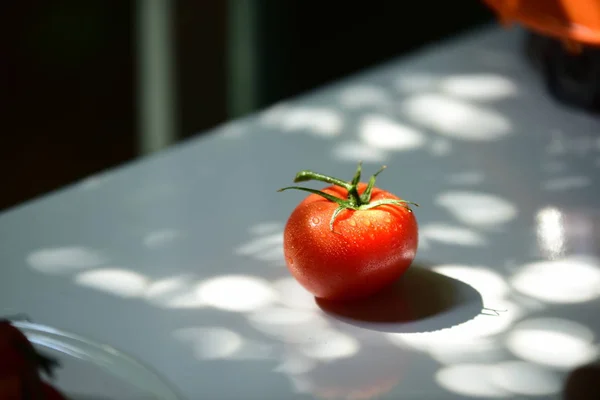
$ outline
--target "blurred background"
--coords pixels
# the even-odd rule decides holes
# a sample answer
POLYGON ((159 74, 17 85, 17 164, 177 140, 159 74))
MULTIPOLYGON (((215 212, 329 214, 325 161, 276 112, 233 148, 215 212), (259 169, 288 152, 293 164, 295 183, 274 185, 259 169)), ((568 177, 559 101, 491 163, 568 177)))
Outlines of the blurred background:
POLYGON ((6 0, 0 7, 0 99, 2 142, 0 149, 0 174, 3 182, 0 211, 101 171, 154 152, 227 121, 266 107, 280 100, 298 95, 415 50, 434 41, 442 40, 494 20, 493 13, 478 0, 413 2, 393 0, 375 0, 364 2, 306 0, 6 0))

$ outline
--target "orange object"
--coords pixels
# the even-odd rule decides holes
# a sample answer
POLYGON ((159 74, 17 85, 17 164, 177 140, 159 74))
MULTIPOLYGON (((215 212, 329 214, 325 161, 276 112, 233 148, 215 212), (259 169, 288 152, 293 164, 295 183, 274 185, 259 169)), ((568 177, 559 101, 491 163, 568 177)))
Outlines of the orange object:
POLYGON ((593 46, 600 46, 600 0, 483 0, 490 8, 494 9, 502 23, 508 24, 516 21, 530 29, 543 35, 550 36, 563 41, 571 51, 580 52, 582 45, 593 46))

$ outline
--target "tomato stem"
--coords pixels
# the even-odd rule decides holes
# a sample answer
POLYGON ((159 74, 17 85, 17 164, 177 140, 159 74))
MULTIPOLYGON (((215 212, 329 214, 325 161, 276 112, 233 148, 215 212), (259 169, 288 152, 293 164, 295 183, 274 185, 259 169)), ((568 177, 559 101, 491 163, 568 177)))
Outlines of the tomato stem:
POLYGON ((334 211, 331 218, 330 219, 329 225, 330 231, 336 233, 334 232, 334 228, 333 226, 336 219, 339 214, 343 211, 347 209, 347 208, 342 205, 339 205, 334 211))
POLYGON ((333 230, 333 225, 338 215, 345 209, 358 210, 368 210, 383 205, 396 205, 406 207, 410 211, 408 204, 418 206, 418 204, 408 201, 403 200, 385 199, 376 201, 371 203, 372 190, 375 186, 377 177, 387 166, 383 166, 374 174, 370 178, 366 188, 361 196, 358 192, 358 185, 360 181, 362 172, 362 160, 358 164, 356 171, 351 181, 347 182, 340 179, 321 174, 310 170, 303 170, 297 173, 294 179, 294 183, 315 180, 331 184, 342 188, 346 190, 348 194, 346 200, 319 190, 295 186, 285 187, 278 190, 278 192, 293 189, 304 191, 321 196, 330 201, 334 202, 339 205, 332 215, 329 225, 332 232, 333 230))
POLYGON ((353 185, 357 185, 360 181, 362 170, 362 161, 359 161, 357 169, 351 183, 353 185))
MULTIPOLYGON (((304 191, 319 195, 342 206, 350 206, 347 201, 332 195, 319 190, 307 188, 296 186, 289 186, 291 187, 286 187, 279 189, 278 188, 278 192, 281 192, 286 190, 293 189, 304 191)), ((353 208, 355 207, 350 207, 353 208)))
POLYGON ((366 188, 361 197, 361 202, 365 204, 367 204, 371 201, 372 190, 375 184, 377 176, 387 167, 384 165, 373 175, 372 175, 366 188))
POLYGON ((350 190, 352 185, 349 183, 342 180, 321 174, 308 170, 304 170, 297 173, 294 181, 295 183, 313 180, 321 181, 345 188, 346 190, 350 190))

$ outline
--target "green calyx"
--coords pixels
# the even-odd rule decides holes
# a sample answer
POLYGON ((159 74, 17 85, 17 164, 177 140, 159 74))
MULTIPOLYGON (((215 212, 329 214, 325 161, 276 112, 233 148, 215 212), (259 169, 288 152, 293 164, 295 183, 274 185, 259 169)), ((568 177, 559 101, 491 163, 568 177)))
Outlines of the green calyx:
POLYGON ((362 194, 358 194, 358 185, 360 181, 362 172, 362 162, 359 162, 354 176, 350 182, 345 181, 308 170, 304 170, 297 173, 293 182, 302 182, 314 180, 331 184, 346 189, 348 193, 347 199, 343 199, 319 190, 296 186, 285 187, 278 190, 278 192, 293 189, 304 191, 321 196, 330 201, 334 202, 339 205, 333 213, 329 225, 332 232, 335 220, 341 212, 347 209, 354 210, 367 210, 384 205, 395 205, 404 207, 410 209, 408 205, 411 204, 417 206, 419 204, 404 200, 388 199, 384 199, 371 202, 372 192, 376 182, 377 177, 387 166, 382 166, 376 173, 371 176, 365 190, 362 194))

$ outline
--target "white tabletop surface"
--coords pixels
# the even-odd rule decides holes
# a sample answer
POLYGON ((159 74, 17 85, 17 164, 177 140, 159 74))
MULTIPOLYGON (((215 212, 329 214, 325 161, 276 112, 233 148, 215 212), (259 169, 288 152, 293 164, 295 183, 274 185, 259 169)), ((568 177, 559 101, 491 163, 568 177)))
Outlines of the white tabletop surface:
POLYGON ((152 156, 99 175, 0 214, 0 314, 26 313, 35 321, 116 347, 150 366, 175 387, 184 399, 430 399, 559 397, 563 378, 570 369, 596 358, 600 331, 600 206, 600 120, 555 104, 520 53, 522 33, 493 27, 448 41, 222 127, 152 156), (416 262, 401 284, 403 290, 373 306, 383 309, 393 301, 405 303, 404 311, 390 310, 392 323, 371 323, 328 316, 289 275, 282 260, 282 229, 288 215, 304 195, 299 192, 276 193, 277 188, 290 184, 297 170, 308 169, 350 179, 360 158, 368 175, 384 163, 389 167, 378 179, 379 186, 422 205, 416 211, 422 237, 416 262))

